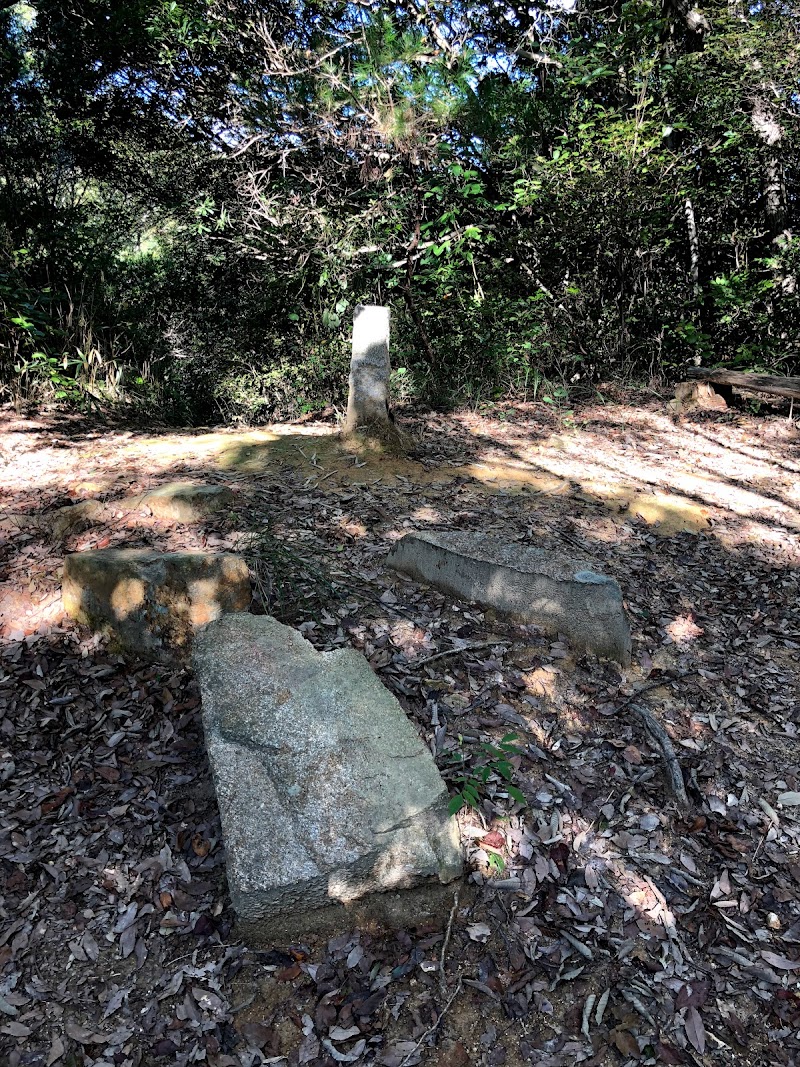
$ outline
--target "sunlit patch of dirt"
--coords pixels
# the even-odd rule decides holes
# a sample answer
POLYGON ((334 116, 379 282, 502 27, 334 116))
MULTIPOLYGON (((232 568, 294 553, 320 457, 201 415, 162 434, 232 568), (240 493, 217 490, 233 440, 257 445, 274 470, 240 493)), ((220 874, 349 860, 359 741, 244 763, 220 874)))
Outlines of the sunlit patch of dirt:
POLYGON ((691 615, 683 615, 675 618, 666 628, 667 633, 676 645, 683 646, 689 645, 693 641, 703 634, 702 628, 698 627, 691 615))
POLYGON ((522 462, 512 462, 495 459, 472 464, 467 467, 455 469, 457 473, 465 473, 484 484, 487 489, 497 488, 504 489, 527 489, 549 495, 563 495, 573 490, 570 481, 546 473, 542 473, 522 462))
POLYGON ((580 424, 565 431, 538 424, 529 412, 512 419, 491 419, 473 414, 411 421, 412 454, 404 459, 357 448, 342 440, 334 423, 283 425, 252 431, 228 430, 139 436, 128 431, 43 442, 33 454, 34 434, 11 433, 6 439, 12 467, 39 473, 41 488, 59 488, 77 499, 112 498, 124 490, 124 476, 116 467, 138 466, 140 484, 145 488, 181 469, 216 467, 223 478, 242 478, 286 467, 307 472, 308 486, 324 493, 342 485, 403 484, 404 479, 418 485, 444 485, 466 478, 489 493, 529 493, 579 514, 599 504, 617 524, 638 518, 667 538, 680 531, 697 532, 712 527, 729 537, 753 538, 767 525, 800 530, 800 463, 786 459, 786 441, 767 437, 756 449, 748 445, 738 424, 678 424, 654 411, 606 407, 582 412, 580 424), (87 459, 98 467, 87 476, 87 459))
POLYGON ((558 689, 560 671, 556 668, 549 666, 522 673, 522 678, 529 692, 538 699, 552 700, 555 696, 558 689))
POLYGON ((589 480, 580 484, 583 494, 589 498, 598 497, 603 500, 611 513, 618 522, 623 522, 632 517, 640 519, 655 528, 655 532, 666 538, 683 531, 698 532, 709 527, 710 506, 698 504, 680 495, 663 492, 648 493, 634 487, 628 487, 589 480))

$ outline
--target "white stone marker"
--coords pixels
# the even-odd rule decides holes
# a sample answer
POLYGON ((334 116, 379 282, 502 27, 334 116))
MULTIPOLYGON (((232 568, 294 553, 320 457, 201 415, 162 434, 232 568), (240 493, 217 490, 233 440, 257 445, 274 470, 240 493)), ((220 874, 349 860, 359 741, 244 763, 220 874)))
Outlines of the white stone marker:
POLYGON ((349 392, 347 418, 345 429, 349 433, 360 427, 385 426, 390 423, 388 404, 390 367, 389 356, 390 310, 387 306, 358 304, 355 309, 353 319, 352 354, 349 382, 349 392))

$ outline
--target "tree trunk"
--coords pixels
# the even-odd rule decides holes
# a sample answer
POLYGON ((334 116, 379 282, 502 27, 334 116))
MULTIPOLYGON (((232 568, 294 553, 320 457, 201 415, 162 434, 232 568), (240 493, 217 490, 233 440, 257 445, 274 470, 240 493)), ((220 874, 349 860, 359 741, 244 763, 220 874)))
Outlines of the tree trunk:
POLYGON ((412 285, 414 270, 414 256, 420 241, 421 215, 421 203, 419 197, 419 190, 416 190, 413 203, 412 230, 412 236, 406 251, 406 274, 403 289, 404 298, 407 308, 418 333, 420 343, 424 351, 429 367, 433 368, 435 363, 433 350, 420 312, 413 295, 412 285))
POLYGON ((711 271, 708 256, 702 254, 700 233, 693 201, 688 196, 684 203, 684 215, 687 225, 692 293, 699 319, 700 331, 708 336, 712 333, 714 312, 710 286, 711 271))
POLYGON ((800 378, 741 372, 723 369, 710 369, 698 367, 686 369, 683 374, 688 379, 705 381, 715 385, 724 385, 766 393, 787 398, 800 399, 800 378))
POLYGON ((698 8, 692 8, 687 0, 662 0, 662 11, 667 23, 662 39, 667 55, 682 51, 695 54, 704 50, 705 39, 711 28, 709 21, 698 8))
POLYGON ((754 102, 751 117, 752 125, 764 148, 762 160, 762 195, 767 234, 767 243, 771 244, 784 230, 786 222, 786 188, 784 168, 781 155, 783 143, 783 131, 770 106, 762 97, 754 102))
POLYGON ((699 238, 694 209, 691 199, 687 197, 684 206, 684 212, 687 224, 690 258, 690 274, 695 298, 700 299, 700 257, 699 238))

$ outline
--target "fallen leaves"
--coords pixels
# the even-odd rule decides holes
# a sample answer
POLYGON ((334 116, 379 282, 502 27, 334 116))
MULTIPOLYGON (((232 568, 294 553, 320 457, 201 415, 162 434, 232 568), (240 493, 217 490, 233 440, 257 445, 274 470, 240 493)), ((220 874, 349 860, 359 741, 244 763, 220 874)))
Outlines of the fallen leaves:
POLYGON ((685 1029, 688 1038, 694 1048, 700 1055, 704 1055, 706 1044, 706 1034, 704 1025, 698 1009, 693 1006, 689 1006, 685 1011, 683 1019, 685 1029))
POLYGON ((472 923, 467 926, 466 931, 470 939, 484 944, 490 937, 492 932, 490 927, 485 923, 472 923))
POLYGON ((760 953, 761 957, 771 966, 781 970, 785 970, 789 971, 796 970, 800 970, 800 960, 797 959, 793 960, 781 955, 765 950, 760 953))
MULTIPOLYGON (((248 525, 270 523, 287 554, 264 606, 286 614, 319 648, 359 647, 403 704, 446 775, 453 751, 470 756, 515 729, 522 749, 513 769, 527 805, 515 804, 502 775, 488 776, 477 807, 461 816, 471 871, 471 899, 456 910, 444 962, 442 931, 410 930, 380 941, 357 931, 316 946, 281 946, 253 953, 237 945, 224 883, 224 859, 192 679, 182 666, 123 660, 54 616, 58 558, 36 533, 0 543, 0 563, 27 582, 0 656, 0 888, 8 920, 0 932, 0 1052, 59 1067, 69 1062, 134 1064, 207 1062, 208 1067, 251 1067, 266 1062, 478 1065, 496 1067, 520 1057, 552 1067, 607 1057, 678 1064, 696 1057, 786 1063, 796 1052, 800 929, 796 661, 796 581, 786 562, 798 556, 794 533, 739 541, 735 552, 715 533, 660 538, 634 520, 606 535, 605 520, 575 498, 493 491, 458 473, 443 487, 388 479, 350 485, 339 474, 304 490, 302 474, 287 468, 278 476, 240 477, 248 525), (611 665, 574 657, 558 638, 496 620, 380 570, 390 538, 419 521, 496 532, 558 552, 580 548, 621 579, 633 622, 638 663, 624 676, 611 665), (661 757, 638 724, 618 709, 642 685, 677 748, 694 809, 684 822, 676 818, 664 785, 661 757), (442 985, 460 997, 442 1020, 442 985)), ((461 468, 470 452, 507 441, 501 423, 461 416, 426 425, 428 457, 461 468)), ((78 544, 233 545, 237 517, 220 529, 173 532, 119 516, 117 526, 90 531, 78 544)), ((628 438, 635 457, 662 439, 634 409, 606 409, 599 415, 594 448, 628 438)), ((534 421, 520 420, 509 432, 521 438, 542 432, 534 421)))

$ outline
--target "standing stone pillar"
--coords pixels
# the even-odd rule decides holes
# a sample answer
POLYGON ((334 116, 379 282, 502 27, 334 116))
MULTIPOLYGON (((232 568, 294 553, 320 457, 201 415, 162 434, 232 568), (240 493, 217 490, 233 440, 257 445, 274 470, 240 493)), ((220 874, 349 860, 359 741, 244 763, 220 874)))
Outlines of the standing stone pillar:
POLYGON ((351 366, 349 380, 349 392, 347 418, 345 432, 352 433, 360 428, 379 433, 390 426, 388 402, 390 369, 389 352, 390 310, 386 306, 358 304, 354 310, 351 366))

